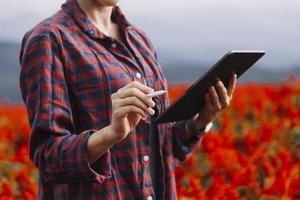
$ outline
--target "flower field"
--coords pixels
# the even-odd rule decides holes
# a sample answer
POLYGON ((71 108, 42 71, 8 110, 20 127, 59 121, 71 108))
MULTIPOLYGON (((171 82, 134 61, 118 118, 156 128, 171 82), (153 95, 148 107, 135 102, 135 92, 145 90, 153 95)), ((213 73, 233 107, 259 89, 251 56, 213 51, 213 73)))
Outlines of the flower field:
MULTIPOLYGON (((290 81, 285 83, 275 84, 258 84, 252 83, 242 84, 237 87, 232 104, 215 122, 213 130, 205 136, 201 146, 186 162, 176 169, 178 195, 180 199, 201 199, 205 200, 224 199, 232 200, 239 199, 300 199, 300 81, 290 81)), ((0 146, 0 199, 35 199, 37 191, 37 172, 28 159, 28 148, 29 129, 24 105, 14 105, 3 102, 0 106, 0 131, 1 135, 0 146)), ((169 85, 169 94, 172 101, 184 92, 189 84, 184 85, 169 85)))
MULTIPOLYGON (((239 86, 236 91, 231 106, 216 120, 214 130, 205 136, 201 147, 196 152, 183 166, 176 169, 177 179, 178 196, 184 199, 202 199, 204 200, 223 199, 233 200, 238 199, 300 199, 300 83, 296 81, 287 82, 287 83, 268 85, 247 84, 239 86)), ((174 98, 186 88, 171 88, 170 94, 174 94, 174 98)))
POLYGON ((34 167, 29 160, 28 153, 29 125, 28 126, 27 115, 24 105, 18 105, 4 104, 4 103, 0 105, 0 132, 1 136, 0 145, 0 200, 25 199, 36 199, 37 187, 37 172, 34 167))

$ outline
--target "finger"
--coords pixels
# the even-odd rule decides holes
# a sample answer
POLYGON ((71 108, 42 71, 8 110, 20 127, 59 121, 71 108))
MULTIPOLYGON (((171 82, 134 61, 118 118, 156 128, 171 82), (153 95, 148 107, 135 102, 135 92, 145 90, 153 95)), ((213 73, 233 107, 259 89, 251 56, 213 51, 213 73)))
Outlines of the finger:
POLYGON ((230 102, 229 103, 229 98, 226 87, 224 85, 222 82, 223 81, 218 81, 216 85, 217 91, 219 95, 219 97, 221 104, 222 108, 228 107, 230 102))
POLYGON ((206 106, 208 110, 214 111, 215 110, 213 105, 212 102, 211 97, 210 99, 210 95, 211 94, 207 93, 205 95, 205 106, 206 106))
POLYGON ((135 113, 140 115, 144 117, 147 117, 146 113, 141 109, 140 108, 133 105, 127 105, 129 106, 119 107, 115 112, 115 116, 118 118, 122 118, 126 116, 130 113, 135 113))
POLYGON ((209 89, 210 98, 213 106, 215 110, 220 110, 222 109, 218 94, 217 93, 217 92, 214 86, 211 86, 209 89))
POLYGON ((130 105, 133 105, 140 108, 141 109, 146 113, 151 114, 149 115, 153 115, 155 112, 154 110, 146 105, 138 98, 134 96, 130 97, 128 97, 123 99, 119 99, 118 102, 117 106, 122 107, 130 105))
POLYGON ((236 86, 237 76, 238 75, 234 74, 231 79, 229 84, 228 91, 228 95, 230 98, 231 100, 232 97, 236 86))
POLYGON ((150 93, 154 91, 155 90, 151 88, 146 86, 141 83, 137 81, 134 81, 121 88, 118 90, 120 91, 130 88, 136 88, 140 90, 141 91, 146 94, 150 93))
POLYGON ((144 93, 138 89, 134 87, 130 88, 128 88, 124 90, 120 91, 117 92, 117 97, 123 99, 125 98, 134 96, 141 100, 143 103, 149 107, 153 107, 155 106, 155 102, 144 93))

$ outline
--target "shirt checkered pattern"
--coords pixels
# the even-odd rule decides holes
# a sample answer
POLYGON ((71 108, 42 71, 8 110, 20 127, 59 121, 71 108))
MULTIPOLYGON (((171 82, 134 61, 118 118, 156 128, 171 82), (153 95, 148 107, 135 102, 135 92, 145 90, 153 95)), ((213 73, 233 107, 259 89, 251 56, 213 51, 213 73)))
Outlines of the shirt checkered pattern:
MULTIPOLYGON (((184 142, 185 130, 185 122, 175 123, 169 123, 158 125, 159 135, 159 142, 158 151, 162 156, 161 168, 164 174, 159 180, 165 189, 155 196, 150 173, 150 166, 148 157, 150 150, 149 138, 150 126, 148 121, 141 121, 128 137, 108 150, 93 164, 89 164, 87 157, 87 141, 90 135, 111 123, 111 94, 132 81, 136 80, 156 90, 167 89, 166 80, 158 63, 156 55, 152 45, 145 33, 128 22, 118 7, 114 8, 112 18, 119 26, 124 38, 124 43, 105 35, 94 26, 77 4, 75 0, 68 0, 57 13, 41 22, 24 36, 20 56, 21 71, 20 76, 20 85, 22 96, 27 108, 31 128, 30 149, 30 157, 40 173, 38 199, 146 199, 150 196, 154 199, 176 199, 176 191, 174 169, 176 161, 184 161, 202 139, 184 142)), ((156 107, 160 112, 168 106, 168 95, 156 97, 156 107)))

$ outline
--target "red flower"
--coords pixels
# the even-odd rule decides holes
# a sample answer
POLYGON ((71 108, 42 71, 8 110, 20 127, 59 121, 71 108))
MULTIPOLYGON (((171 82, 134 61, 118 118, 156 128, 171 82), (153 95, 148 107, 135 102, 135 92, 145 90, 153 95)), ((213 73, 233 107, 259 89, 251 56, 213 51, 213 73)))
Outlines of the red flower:
POLYGON ((13 190, 11 184, 6 180, 4 180, 0 179, 0 200, 12 200, 13 190))
POLYGON ((300 179, 299 177, 294 179, 293 179, 290 184, 288 191, 289 196, 293 199, 300 199, 300 179))

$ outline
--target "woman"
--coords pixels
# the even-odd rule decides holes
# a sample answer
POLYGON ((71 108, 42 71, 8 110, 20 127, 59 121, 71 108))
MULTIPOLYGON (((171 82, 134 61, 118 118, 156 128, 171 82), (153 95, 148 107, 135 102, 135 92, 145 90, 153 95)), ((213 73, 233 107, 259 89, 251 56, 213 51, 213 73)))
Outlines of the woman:
POLYGON ((117 0, 68 0, 56 14, 40 23, 26 34, 23 39, 20 60, 21 65, 20 84, 23 99, 27 107, 31 127, 30 150, 30 158, 39 170, 39 199, 176 199, 174 168, 176 160, 183 162, 200 142, 204 131, 220 112, 229 105, 236 83, 236 76, 232 77, 228 92, 221 82, 210 88, 205 97, 206 101, 205 106, 193 119, 176 123, 158 125, 157 146, 153 146, 150 137, 150 128, 149 115, 157 114, 168 106, 168 97, 164 95, 151 99, 146 94, 159 90, 167 90, 166 80, 157 61, 155 51, 147 36, 140 30, 129 23, 116 5, 117 0), (148 161, 152 151, 156 152, 156 157, 151 160, 157 164, 148 161), (159 176, 155 174, 159 170, 159 176))

